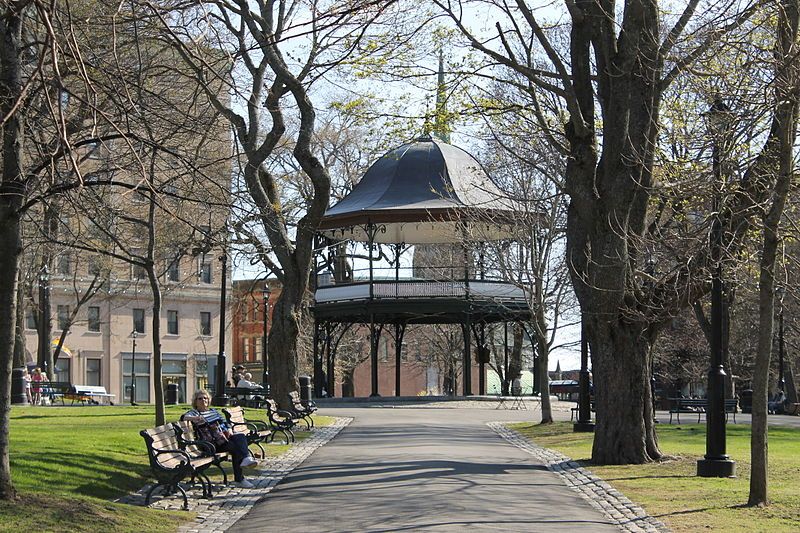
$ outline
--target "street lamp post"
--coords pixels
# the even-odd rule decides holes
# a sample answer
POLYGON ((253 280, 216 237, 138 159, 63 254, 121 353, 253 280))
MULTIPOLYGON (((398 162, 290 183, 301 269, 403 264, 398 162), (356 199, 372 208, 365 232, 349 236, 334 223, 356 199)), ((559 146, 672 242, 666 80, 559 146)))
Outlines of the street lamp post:
POLYGON ((581 323, 581 367, 579 377, 579 396, 578 415, 577 420, 573 426, 574 432, 594 432, 595 425, 591 420, 590 380, 588 366, 588 337, 586 333, 586 328, 583 317, 581 323))
POLYGON ((136 406, 137 404, 135 400, 136 396, 136 372, 135 368, 136 358, 136 347, 137 331, 134 329, 131 334, 132 338, 131 377, 131 385, 130 389, 131 391, 130 402, 132 406, 136 406))
POLYGON ((263 373, 262 380, 264 391, 267 397, 271 396, 271 393, 269 381, 269 365, 268 350, 269 346, 268 342, 268 323, 270 290, 268 280, 265 280, 262 292, 263 300, 263 321, 262 344, 263 373))
POLYGON ((778 386, 779 390, 783 392, 785 391, 784 366, 784 356, 785 352, 784 335, 784 311, 783 306, 784 288, 779 286, 776 292, 780 301, 780 308, 778 317, 779 321, 779 367, 778 386))
POLYGON ((211 403, 215 406, 226 406, 229 399, 225 393, 226 358, 225 349, 226 290, 227 272, 227 250, 223 248, 223 253, 220 258, 221 264, 221 287, 219 329, 219 347, 217 361, 215 380, 215 393, 211 403))
POLYGON ((51 325, 50 300, 50 283, 48 266, 45 263, 42 267, 39 278, 39 321, 38 325, 39 333, 38 340, 39 344, 38 351, 38 365, 49 378, 50 376, 49 359, 48 354, 51 350, 50 336, 52 327, 51 325))
POLYGON ((723 334, 724 326, 722 258, 723 240, 723 225, 720 212, 722 207, 721 190, 723 185, 722 166, 722 137, 727 134, 731 124, 732 114, 729 108, 721 99, 717 97, 706 115, 712 136, 712 167, 714 179, 714 217, 711 239, 711 259, 714 266, 712 272, 711 315, 711 359, 708 373, 706 447, 706 453, 703 459, 697 461, 697 475, 703 477, 732 477, 735 473, 735 462, 726 454, 726 426, 724 404, 724 386, 726 375, 723 364, 723 334))

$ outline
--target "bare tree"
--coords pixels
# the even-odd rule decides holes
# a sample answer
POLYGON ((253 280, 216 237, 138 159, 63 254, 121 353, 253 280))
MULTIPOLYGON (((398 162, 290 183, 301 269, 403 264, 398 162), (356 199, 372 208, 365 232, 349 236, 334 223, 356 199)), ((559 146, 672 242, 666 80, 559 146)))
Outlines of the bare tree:
MULTIPOLYGON (((691 261, 658 280, 648 279, 644 271, 646 251, 643 240, 652 226, 652 192, 658 184, 653 171, 661 125, 660 112, 665 91, 692 63, 717 53, 719 36, 740 29, 759 6, 754 4, 741 11, 728 5, 696 15, 697 1, 691 1, 667 29, 657 3, 634 1, 619 9, 614 1, 569 3, 570 27, 567 49, 561 52, 528 4, 521 0, 511 4, 496 2, 496 14, 504 20, 496 24, 494 39, 488 41, 468 28, 458 3, 436 1, 471 44, 491 61, 521 75, 531 84, 560 98, 569 114, 562 132, 541 113, 539 120, 554 148, 567 156, 564 186, 570 200, 567 224, 567 256, 577 297, 580 301, 592 354, 598 418, 591 459, 599 463, 641 463, 661 457, 654 428, 650 387, 651 345, 676 311, 709 291, 704 272, 711 264, 707 248, 697 249, 691 261), (519 58, 514 52, 519 47, 529 54, 519 58)), ((753 207, 762 199, 778 131, 770 132, 760 156, 754 159, 725 209, 730 212, 726 248, 737 247, 753 216, 753 207)))
POLYGON ((220 97, 217 91, 209 89, 206 93, 217 109, 231 124, 240 152, 241 166, 239 170, 249 198, 257 210, 257 219, 266 238, 260 247, 261 257, 267 270, 276 274, 282 283, 282 292, 275 305, 270 340, 270 366, 275 397, 282 398, 295 387, 297 372, 297 340, 302 329, 301 320, 305 294, 308 288, 315 230, 329 202, 331 179, 319 153, 314 151, 313 140, 317 121, 310 88, 344 60, 355 61, 366 53, 388 53, 397 43, 385 39, 369 41, 374 47, 361 47, 369 40, 371 26, 383 16, 400 17, 400 11, 389 12, 394 2, 362 1, 324 6, 314 2, 218 0, 210 3, 180 2, 153 13, 162 21, 164 39, 178 51, 198 82, 206 87, 215 80, 224 83, 235 96, 232 103, 220 97), (293 157, 307 182, 307 202, 293 219, 281 193, 281 176, 272 172, 270 161, 278 145, 287 139, 287 114, 296 114, 299 127, 290 142, 293 157))

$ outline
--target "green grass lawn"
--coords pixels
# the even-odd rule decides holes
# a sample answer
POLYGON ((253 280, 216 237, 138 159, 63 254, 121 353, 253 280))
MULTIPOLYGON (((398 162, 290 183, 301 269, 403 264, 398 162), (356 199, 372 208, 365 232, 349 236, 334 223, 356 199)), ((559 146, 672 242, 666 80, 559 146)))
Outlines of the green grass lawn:
MULTIPOLYGON (((800 531, 800 429, 769 427, 769 494, 772 504, 763 508, 747 508, 750 466, 750 425, 728 425, 727 453, 737 462, 737 479, 700 478, 696 476, 696 462, 705 452, 705 425, 663 425, 658 426, 660 449, 670 457, 662 462, 643 465, 603 466, 587 464, 588 468, 666 524, 674 531, 695 531, 699 530, 765 532, 800 531)), ((592 434, 572 432, 572 424, 564 422, 546 426, 532 425, 528 423, 512 424, 511 428, 523 434, 539 445, 556 450, 570 457, 587 462, 591 454, 592 434)))
MULTIPOLYGON (((191 512, 169 512, 113 503, 114 499, 135 491, 151 481, 144 440, 139 434, 140 430, 154 426, 153 406, 104 406, 88 407, 14 407, 11 412, 10 437, 10 457, 13 481, 20 497, 16 503, 0 502, 0 531, 19 531, 88 532, 105 531, 128 532, 159 532, 174 531, 179 524, 195 518, 191 512)), ((188 406, 167 407, 167 421, 177 420, 188 406)), ((283 453, 289 446, 271 445, 265 447, 270 456, 283 453)), ((331 423, 331 418, 315 417, 316 424, 323 425, 331 423)), ((248 410, 249 417, 264 419, 261 411, 248 410)), ((307 433, 300 431, 296 436, 303 439, 307 433)))

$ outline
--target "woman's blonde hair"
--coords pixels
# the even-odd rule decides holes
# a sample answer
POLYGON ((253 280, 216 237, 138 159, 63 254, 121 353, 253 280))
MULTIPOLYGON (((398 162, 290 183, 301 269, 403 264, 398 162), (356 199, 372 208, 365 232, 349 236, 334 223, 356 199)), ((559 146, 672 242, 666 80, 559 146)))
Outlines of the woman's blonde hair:
POLYGON ((192 407, 196 409, 196 403, 197 399, 203 396, 204 396, 210 399, 211 397, 208 391, 204 389, 198 389, 194 394, 192 400, 192 407))

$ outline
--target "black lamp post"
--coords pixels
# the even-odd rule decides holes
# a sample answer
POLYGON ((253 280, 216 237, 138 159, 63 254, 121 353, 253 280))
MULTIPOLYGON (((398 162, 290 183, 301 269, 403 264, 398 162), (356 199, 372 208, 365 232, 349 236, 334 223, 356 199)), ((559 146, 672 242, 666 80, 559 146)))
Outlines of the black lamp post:
POLYGON ((226 406, 229 399, 225 393, 226 358, 225 349, 225 327, 226 305, 227 254, 224 248, 223 253, 220 258, 221 264, 221 288, 220 307, 219 330, 219 347, 217 361, 215 380, 215 394, 212 400, 213 406, 226 406))
POLYGON ((263 302, 263 322, 262 345, 263 374, 262 378, 262 382, 265 394, 269 397, 271 393, 269 381, 268 338, 268 323, 270 290, 268 280, 265 280, 262 292, 263 302))
POLYGON ((131 377, 131 383, 130 392, 131 390, 130 402, 132 406, 136 406, 137 404, 135 400, 136 396, 136 372, 135 368, 136 358, 136 347, 137 331, 134 329, 131 334, 132 338, 131 377))
POLYGON ((50 335, 52 327, 51 324, 50 301, 50 288, 49 271, 46 263, 42 267, 39 278, 39 321, 38 325, 39 333, 38 340, 39 344, 38 349, 38 365, 49 378, 50 376, 49 359, 48 355, 51 350, 50 335))
POLYGON ((777 287, 776 292, 780 301, 780 308, 778 317, 779 321, 779 367, 778 386, 779 390, 783 392, 785 391, 784 366, 784 356, 785 352, 784 335, 784 318, 783 299, 785 291, 783 287, 777 287))
POLYGON ((724 325, 722 260, 723 236, 723 224, 720 213, 722 205, 721 198, 723 182, 722 167, 722 149, 733 118, 732 112, 721 99, 716 98, 706 116, 712 136, 712 166, 714 178, 714 217, 711 239, 711 258, 714 266, 712 272, 711 333, 711 359, 708 374, 707 403, 706 454, 697 464, 697 475, 703 477, 732 477, 735 473, 735 462, 726 454, 726 426, 724 404, 724 386, 726 375, 723 364, 723 335, 724 325))
POLYGON ((590 384, 588 365, 588 337, 586 334, 586 328, 583 317, 581 323, 581 367, 579 377, 579 394, 578 415, 577 420, 573 426, 574 432, 594 432, 595 424, 591 421, 590 384))

